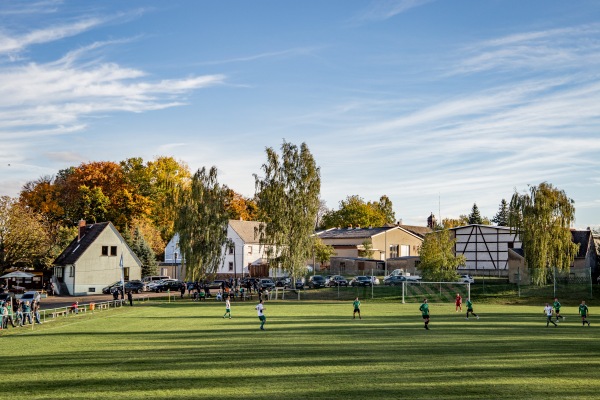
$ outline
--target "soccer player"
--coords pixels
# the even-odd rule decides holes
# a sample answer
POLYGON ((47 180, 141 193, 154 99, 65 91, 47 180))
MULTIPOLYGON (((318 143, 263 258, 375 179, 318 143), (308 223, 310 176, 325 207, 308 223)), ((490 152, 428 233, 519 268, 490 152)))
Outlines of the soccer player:
POLYGON ((555 298, 553 303, 553 307, 555 311, 556 321, 557 322, 559 321, 559 317, 562 317, 563 322, 565 318, 565 317, 560 315, 560 313, 561 303, 557 300, 559 299, 555 298))
POLYGON ((357 312, 359 316, 359 319, 363 319, 361 317, 360 308, 360 304, 361 304, 358 298, 359 297, 356 297, 353 303, 354 310, 353 313, 353 319, 355 319, 355 316, 357 312))
POLYGON ((479 319, 479 316, 473 312, 473 308, 472 301, 468 297, 466 302, 467 308, 466 318, 468 321, 469 313, 479 319))
POLYGON ((455 299, 456 311, 457 312, 460 310, 462 313, 462 298, 460 294, 458 292, 455 299))
POLYGON ((258 305, 255 307, 257 311, 259 320, 261 321, 260 329, 262 330, 266 330, 264 328, 264 325, 266 321, 266 316, 264 315, 264 311, 263 300, 261 299, 258 305))
POLYGON ((419 309, 422 313, 422 317, 424 321, 424 329, 429 330, 428 326, 430 318, 429 311, 429 307, 427 303, 427 299, 425 298, 419 309))
POLYGON ((544 312, 547 317, 547 328, 549 325, 549 323, 552 323, 556 328, 557 326, 557 324, 553 321, 552 320, 553 310, 552 306, 549 305, 549 303, 546 303, 546 305, 544 308, 544 312))
POLYGON ((585 305, 585 301, 581 301, 583 302, 579 305, 579 314, 581 315, 582 319, 582 326, 585 326, 586 322, 588 326, 590 326, 590 322, 586 319, 589 313, 589 310, 586 304, 585 305))
POLYGON ((226 318, 227 314, 229 317, 230 320, 231 318, 231 310, 230 301, 229 297, 228 297, 225 302, 226 307, 226 311, 223 317, 224 318, 226 318))

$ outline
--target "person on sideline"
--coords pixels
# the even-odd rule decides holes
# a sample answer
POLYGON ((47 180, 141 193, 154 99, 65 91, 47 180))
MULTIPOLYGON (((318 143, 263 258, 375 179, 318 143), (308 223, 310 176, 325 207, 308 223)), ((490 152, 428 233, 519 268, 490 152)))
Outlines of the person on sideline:
POLYGON ((258 305, 255 307, 257 311, 259 320, 261 321, 260 329, 265 331, 264 326, 264 325, 266 321, 266 316, 264 315, 264 311, 265 309, 263 305, 263 300, 261 299, 258 305))
POLYGON ((429 307, 427 303, 427 299, 425 298, 419 309, 421 311, 423 320, 424 320, 424 328, 429 331, 428 325, 430 320, 429 307))
POLYGON ((547 326, 546 324, 547 328, 551 322, 556 328, 557 324, 553 321, 552 322, 553 310, 553 309, 551 305, 548 304, 550 303, 546 303, 546 305, 544 308, 544 312, 547 318, 547 326))

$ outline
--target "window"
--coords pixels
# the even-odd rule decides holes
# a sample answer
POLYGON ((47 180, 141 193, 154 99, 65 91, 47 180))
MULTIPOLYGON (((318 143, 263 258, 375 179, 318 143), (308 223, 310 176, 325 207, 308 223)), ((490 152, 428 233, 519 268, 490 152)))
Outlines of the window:
POLYGON ((108 246, 102 246, 101 249, 101 255, 104 256, 108 256, 108 246))
POLYGON ((72 277, 70 278, 74 277, 75 272, 74 270, 74 266, 70 266, 69 269, 69 277, 72 277))
POLYGON ((514 242, 508 242, 508 247, 509 249, 513 249, 514 247, 514 242))
POLYGON ((248 246, 248 254, 251 255, 252 253, 252 249, 253 251, 252 246, 248 246))
POLYGON ((110 251, 111 256, 116 256, 117 254, 117 246, 111 246, 110 251))
POLYGON ((89 289, 88 287, 88 292, 95 292, 95 287, 90 287, 89 289))
POLYGON ((392 258, 398 257, 399 251, 399 245, 395 244, 393 244, 389 246, 389 257, 392 258))
POLYGON ((228 265, 229 263, 229 271, 233 271, 234 267, 234 266, 233 262, 229 262, 228 265))
POLYGON ((130 269, 129 267, 125 267, 124 269, 123 267, 124 275, 124 279, 125 281, 129 281, 130 277, 130 269))
POLYGON ((230 244, 229 245, 229 254, 234 254, 234 250, 235 246, 234 248, 235 245, 232 243, 230 244))
POLYGON ((403 257, 410 256, 410 246, 408 245, 401 245, 400 247, 401 253, 400 251, 400 256, 403 257))

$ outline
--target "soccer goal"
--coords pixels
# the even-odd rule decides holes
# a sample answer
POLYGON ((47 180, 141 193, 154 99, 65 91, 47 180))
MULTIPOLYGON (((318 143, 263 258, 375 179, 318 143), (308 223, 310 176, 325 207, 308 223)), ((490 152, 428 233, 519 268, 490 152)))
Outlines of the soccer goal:
POLYGON ((453 302, 457 294, 460 294, 465 300, 470 297, 470 283, 466 282, 436 282, 404 281, 402 287, 402 303, 411 302, 421 302, 425 297, 431 302, 453 302))
POLYGON ((301 290, 292 289, 290 288, 276 287, 275 290, 270 292, 269 300, 277 300, 279 299, 284 300, 301 300, 301 290))

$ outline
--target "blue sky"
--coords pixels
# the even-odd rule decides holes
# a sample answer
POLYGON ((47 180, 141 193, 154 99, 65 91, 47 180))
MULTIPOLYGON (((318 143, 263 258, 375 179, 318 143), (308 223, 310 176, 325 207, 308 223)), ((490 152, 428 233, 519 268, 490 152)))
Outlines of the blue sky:
POLYGON ((501 200, 547 180, 575 200, 578 228, 600 224, 600 1, 423 0, 369 1, 338 0, 316 1, 110 1, 94 2, 45 0, 41 1, 3 1, 0 5, 0 194, 16 196, 25 182, 83 162, 102 160, 119 161, 131 157, 172 156, 187 163, 191 170, 216 164, 220 181, 246 196, 254 195, 254 174, 265 160, 264 147, 279 147, 283 139, 298 144, 306 141, 321 169, 323 199, 331 209, 347 196, 358 194, 366 200, 378 200, 384 193, 392 199, 398 220, 422 226, 430 212, 449 218, 468 213, 475 202, 484 216, 493 217, 501 200))

